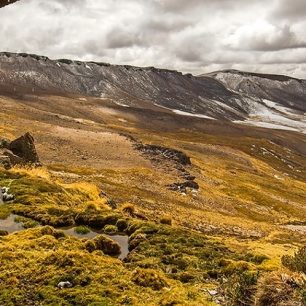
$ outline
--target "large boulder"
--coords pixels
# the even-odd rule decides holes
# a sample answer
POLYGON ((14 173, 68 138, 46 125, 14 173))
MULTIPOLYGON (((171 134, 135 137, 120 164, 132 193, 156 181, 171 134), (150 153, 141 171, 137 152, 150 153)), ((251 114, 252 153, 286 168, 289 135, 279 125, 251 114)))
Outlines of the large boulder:
MULTIPOLYGON (((26 134, 18 138, 10 143, 8 148, 13 154, 14 155, 22 159, 24 163, 38 164, 40 163, 38 155, 35 147, 34 140, 33 136, 29 133, 26 133, 26 134)), ((14 164, 14 161, 11 162, 14 164)))
POLYGON ((3 149, 5 150, 2 150, 2 155, 6 157, 9 161, 9 165, 11 166, 20 164, 20 165, 25 163, 25 161, 20 157, 16 155, 11 151, 7 149, 3 149))
POLYGON ((1 166, 2 164, 5 169, 9 169, 11 166, 11 162, 9 156, 7 156, 4 152, 0 150, 0 164, 1 166))

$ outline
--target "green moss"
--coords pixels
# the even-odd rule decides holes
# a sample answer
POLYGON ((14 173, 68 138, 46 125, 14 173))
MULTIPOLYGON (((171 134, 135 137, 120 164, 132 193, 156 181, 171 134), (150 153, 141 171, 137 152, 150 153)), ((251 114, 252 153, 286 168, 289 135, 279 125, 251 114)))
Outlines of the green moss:
POLYGON ((98 250, 102 250, 103 252, 104 253, 108 255, 113 255, 115 256, 120 254, 121 250, 119 244, 111 239, 102 235, 99 235, 93 239, 93 241, 95 244, 95 248, 98 250))
POLYGON ((142 287, 149 287, 155 290, 160 290, 165 287, 169 287, 164 276, 158 271, 150 269, 138 269, 133 273, 132 280, 133 282, 142 287))
POLYGON ((118 230, 117 226, 113 225, 106 225, 105 227, 104 225, 103 231, 106 233, 110 234, 114 234, 118 232, 118 230))
POLYGON ((88 227, 84 226, 77 226, 79 227, 75 227, 74 230, 77 234, 81 234, 84 235, 90 232, 90 229, 88 227))
POLYGON ((11 209, 8 205, 4 204, 5 205, 0 205, 0 220, 3 220, 9 217, 11 213, 11 209))
POLYGON ((29 228, 33 228, 39 225, 39 223, 37 221, 29 219, 30 218, 26 218, 22 216, 16 216, 14 219, 14 221, 18 223, 22 223, 23 228, 27 229, 29 228))

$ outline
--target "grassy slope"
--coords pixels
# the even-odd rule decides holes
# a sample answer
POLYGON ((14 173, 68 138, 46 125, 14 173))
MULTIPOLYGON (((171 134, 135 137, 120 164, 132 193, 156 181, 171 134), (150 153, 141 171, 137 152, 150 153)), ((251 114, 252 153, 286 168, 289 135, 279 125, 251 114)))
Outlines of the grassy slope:
MULTIPOLYGON (((5 216, 11 211, 21 214, 28 214, 46 224, 56 225, 61 223, 59 214, 70 218, 94 205, 98 209, 93 214, 107 216, 122 216, 120 210, 112 212, 98 196, 98 190, 92 184, 97 185, 121 206, 127 202, 132 203, 152 221, 148 226, 155 228, 131 255, 129 264, 124 264, 107 256, 86 252, 83 242, 66 238, 60 240, 44 235, 36 228, 3 238, 3 248, 9 248, 11 256, 18 248, 25 258, 11 261, 1 254, 2 273, 12 272, 13 283, 19 284, 13 292, 9 280, 1 284, 3 303, 21 303, 26 291, 32 290, 33 294, 29 299, 57 304, 74 303, 78 305, 85 305, 96 302, 107 305, 124 303, 125 299, 131 299, 131 305, 143 304, 145 295, 146 303, 172 305, 170 300, 176 297, 179 304, 196 305, 209 301, 205 289, 218 287, 223 276, 230 278, 245 270, 252 275, 258 271, 268 271, 280 268, 280 257, 292 253, 305 242, 305 236, 285 229, 281 225, 290 221, 306 221, 305 158, 295 143, 304 144, 304 138, 285 132, 272 132, 263 137, 249 136, 241 134, 226 136, 220 134, 203 132, 201 128, 164 130, 152 128, 155 118, 148 128, 136 120, 114 124, 114 117, 106 117, 103 127, 111 131, 128 133, 147 143, 160 144, 182 150, 191 156, 194 167, 189 171, 196 176, 201 189, 199 194, 185 196, 166 190, 165 185, 174 181, 173 177, 161 169, 148 168, 110 169, 94 169, 89 166, 78 168, 72 164, 48 165, 49 170, 55 170, 67 175, 67 181, 76 183, 71 186, 58 181, 56 172, 52 172, 52 179, 48 173, 18 172, 2 172, 0 185, 7 185, 13 180, 11 187, 19 199, 14 205, 1 207, 0 215, 5 216), (63 255, 54 255, 57 259, 49 265, 52 273, 44 278, 51 281, 37 281, 45 295, 40 293, 31 285, 39 275, 35 269, 42 261, 41 254, 51 249, 69 253, 69 257, 76 257, 74 266, 90 271, 92 282, 84 289, 79 281, 74 288, 60 293, 59 301, 55 296, 59 292, 54 286, 60 276, 72 273, 69 267, 60 267, 57 262, 63 255), (157 278, 170 284, 167 289, 155 290, 138 285, 132 280, 137 269, 148 269, 148 274, 157 273, 157 278), (26 274, 34 277, 30 281, 24 280, 22 276, 22 265, 30 261, 26 274), (172 218, 172 227, 157 224, 165 216, 172 218), (78 300, 85 289, 88 294, 88 301, 78 300), (100 269, 92 271, 92 265, 96 264, 97 255, 99 259, 100 269), (103 278, 111 280, 101 284, 101 270, 107 270, 103 278), (288 138, 293 143, 283 144, 280 140, 288 138), (116 262, 113 269, 107 269, 111 262, 116 262), (269 257, 262 262, 257 262, 264 255, 269 257), (50 241, 44 245, 39 242, 45 239, 50 241), (116 273, 121 276, 116 284, 116 273), (11 268, 15 261, 17 269, 11 268)), ((9 138, 21 132, 20 127, 0 125, 1 134, 9 138)), ((240 298, 238 292, 228 292, 227 297, 233 300, 240 298)), ((0 114, 6 120, 13 122, 10 114, 0 114)), ((130 224, 140 222, 128 217, 130 224)), ((91 129, 86 123, 82 128, 91 129)), ((140 233, 147 231, 145 225, 140 233)), ((145 278, 140 270, 140 278, 145 278)), ((251 282, 252 277, 245 276, 251 282)))
POLYGON ((0 303, 7 305, 33 305, 41 303, 45 305, 116 305, 121 304, 144 305, 189 305, 210 304, 206 289, 219 286, 221 277, 228 277, 243 272, 252 274, 264 269, 263 262, 266 258, 250 254, 244 255, 233 252, 216 240, 197 233, 172 226, 137 220, 123 215, 121 211, 108 209, 95 191, 95 187, 89 184, 62 184, 49 178, 47 171, 18 169, 0 172, 0 185, 10 185, 17 198, 15 202, 0 207, 1 218, 5 218, 10 212, 28 216, 46 224, 62 224, 59 220, 68 220, 64 217, 68 214, 76 220, 76 215, 85 214, 92 221, 104 218, 105 223, 115 223, 118 218, 125 218, 129 225, 130 241, 140 236, 145 237, 131 253, 126 264, 99 251, 89 253, 86 249, 85 241, 65 236, 47 226, 30 229, 1 238, 0 258, 1 262, 0 275, 0 303), (74 285, 72 289, 59 290, 56 286, 58 281, 70 280, 74 285))

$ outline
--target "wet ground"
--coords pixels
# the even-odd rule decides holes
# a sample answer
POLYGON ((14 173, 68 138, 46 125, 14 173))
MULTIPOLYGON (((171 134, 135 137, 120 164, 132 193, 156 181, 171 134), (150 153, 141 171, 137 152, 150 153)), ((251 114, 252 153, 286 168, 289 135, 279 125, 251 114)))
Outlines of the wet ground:
POLYGON ((129 253, 128 246, 128 236, 123 234, 121 235, 109 235, 102 232, 95 231, 91 229, 90 228, 90 232, 83 234, 78 233, 75 231, 75 227, 67 229, 61 229, 64 233, 70 236, 73 236, 77 238, 83 238, 92 239, 101 234, 111 239, 119 244, 121 249, 121 254, 117 257, 122 260, 127 257, 128 253, 129 253))
POLYGON ((23 230, 24 230, 22 223, 18 223, 14 221, 17 216, 17 215, 12 214, 5 219, 0 219, 0 230, 5 231, 9 233, 17 232, 23 230))
MULTIPOLYGON (((122 260, 126 258, 129 252, 128 247, 128 236, 123 234, 119 234, 109 235, 104 233, 100 231, 95 231, 90 228, 88 233, 82 234, 75 231, 76 227, 61 229, 66 235, 75 237, 80 238, 92 239, 101 234, 109 238, 118 243, 121 249, 121 254, 117 257, 122 260)), ((18 232, 24 230, 22 222, 21 223, 15 222, 15 218, 19 216, 12 214, 5 219, 0 219, 0 230, 10 233, 18 232)))

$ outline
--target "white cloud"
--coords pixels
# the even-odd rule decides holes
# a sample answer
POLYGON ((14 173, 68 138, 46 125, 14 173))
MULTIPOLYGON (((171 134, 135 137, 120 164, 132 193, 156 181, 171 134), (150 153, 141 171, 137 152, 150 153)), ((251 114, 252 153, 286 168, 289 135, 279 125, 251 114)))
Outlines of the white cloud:
POLYGON ((2 51, 38 53, 53 58, 70 58, 110 62, 116 64, 125 64, 163 67, 199 74, 210 70, 232 68, 264 72, 289 74, 305 77, 305 58, 303 54, 306 43, 305 31, 306 21, 301 18, 301 14, 294 9, 295 5, 301 11, 305 8, 304 1, 292 0, 289 6, 287 1, 279 0, 268 2, 261 0, 221 0, 217 1, 211 0, 105 0, 101 1, 89 0, 23 0, 0 10, 0 39, 2 51))

